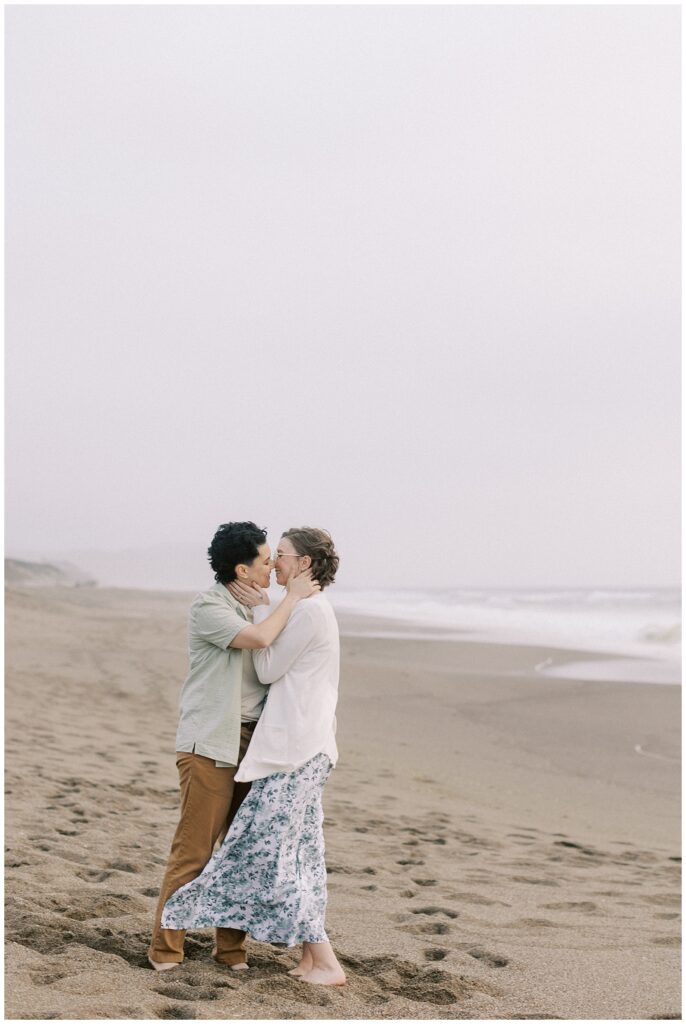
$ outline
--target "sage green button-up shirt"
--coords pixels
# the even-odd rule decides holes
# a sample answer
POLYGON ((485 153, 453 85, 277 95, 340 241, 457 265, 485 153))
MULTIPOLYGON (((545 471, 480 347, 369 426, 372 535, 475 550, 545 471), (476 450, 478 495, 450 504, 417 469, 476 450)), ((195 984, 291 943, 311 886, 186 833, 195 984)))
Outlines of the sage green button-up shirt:
POLYGON ((240 739, 242 683, 244 660, 244 650, 228 647, 235 636, 251 622, 251 613, 234 599, 223 583, 217 583, 210 589, 197 595, 191 606, 189 618, 189 649, 190 671, 183 685, 180 697, 180 716, 176 739, 176 751, 196 753, 222 762, 222 766, 236 766, 238 759, 240 739))

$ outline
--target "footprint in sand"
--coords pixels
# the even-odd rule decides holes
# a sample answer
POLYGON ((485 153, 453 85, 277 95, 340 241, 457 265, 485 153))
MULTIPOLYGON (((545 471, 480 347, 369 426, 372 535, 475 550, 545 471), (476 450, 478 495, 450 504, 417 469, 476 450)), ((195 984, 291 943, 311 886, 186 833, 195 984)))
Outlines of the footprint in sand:
POLYGON ((542 909, 561 910, 569 910, 578 911, 586 913, 595 913, 598 909, 597 905, 590 901, 582 901, 580 902, 571 902, 549 903, 541 905, 542 909))
POLYGON ((30 974, 31 979, 37 986, 45 986, 50 985, 69 976, 68 972, 48 969, 47 971, 34 972, 30 974))
POLYGON ((539 885, 551 887, 559 887, 559 883, 554 880, 538 878, 534 878, 525 876, 512 876, 510 880, 522 884, 526 884, 539 885))
POLYGON ((679 894, 653 894, 638 897, 644 902, 659 906, 678 907, 681 905, 681 899, 679 894))
POLYGON ((433 916, 437 914, 442 914, 450 919, 455 919, 459 916, 458 912, 440 907, 432 906, 427 907, 413 908, 411 911, 412 914, 418 914, 430 916, 433 916))
POLYGON ((451 894, 451 898, 467 903, 483 906, 503 906, 508 907, 512 905, 503 901, 491 899, 475 893, 467 893, 462 892, 451 894))
POLYGON ((402 859, 395 862, 402 866, 423 866, 425 863, 425 861, 417 859, 402 859))
POLYGON ((483 963, 490 968, 501 968, 507 966, 510 961, 504 956, 492 953, 479 947, 475 947, 467 950, 468 955, 477 960, 483 963))
POLYGON ((76 876, 87 882, 96 883, 102 882, 110 878, 113 873, 112 871, 93 869, 89 869, 82 871, 77 871, 76 876))
POLYGON ((629 862, 636 863, 636 867, 655 863, 659 859, 657 855, 647 851, 623 851, 619 856, 619 860, 614 863, 629 862))
POLYGON ((439 968, 430 969, 390 956, 373 957, 365 959, 341 956, 341 961, 351 974, 365 978, 377 990, 373 997, 364 999, 369 1005, 378 1002, 378 996, 396 996, 416 1002, 437 1005, 449 1005, 467 999, 475 992, 485 992, 492 996, 494 990, 484 982, 464 977, 457 977, 439 968))
POLYGON ((451 929, 447 924, 440 922, 429 922, 425 924, 416 926, 410 926, 409 930, 417 934, 436 935, 448 935, 451 929))
POLYGON ((572 926, 558 922, 554 922, 544 918, 530 918, 522 918, 514 922, 509 923, 502 927, 515 928, 519 928, 523 926, 539 928, 567 928, 572 926))
POLYGON ((79 940, 83 944, 102 952, 113 954, 124 960, 132 966, 148 969, 149 966, 145 952, 149 943, 149 931, 142 932, 111 934, 111 929, 84 930, 84 937, 79 940))
POLYGON ((331 995, 325 989, 311 985, 304 985, 296 979, 285 976, 270 977, 261 980, 253 979, 246 979, 245 983, 249 985, 252 999, 261 1003, 261 995, 283 999, 300 1003, 306 1003, 312 1006, 329 1006, 331 1002, 331 995))
POLYGON ((463 845, 476 847, 481 850, 497 850, 502 848, 502 843, 482 838, 473 834, 458 830, 453 832, 453 837, 463 845))
POLYGON ((84 854, 55 849, 54 852, 57 857, 70 863, 79 864, 86 864, 90 861, 90 857, 84 854))
POLYGON ((208 987, 194 986, 188 983, 181 982, 177 981, 171 984, 163 985, 159 985, 153 989, 159 994, 172 999, 182 1001, 212 1001, 220 998, 220 994, 216 989, 208 987))
POLYGON ((451 824, 452 819, 449 815, 441 813, 435 813, 431 815, 430 820, 441 824, 446 825, 451 824))
POLYGON ((181 1004, 177 1005, 171 1005, 162 1009, 159 1015, 159 1019, 178 1019, 185 1020, 196 1019, 196 1014, 193 1007, 181 1004))
POLYGON ((449 951, 438 947, 424 949, 424 958, 430 961, 443 961, 448 955, 449 951))
POLYGON ((522 1014, 515 1014, 509 1019, 516 1020, 537 1020, 554 1019, 561 1020, 565 1018, 552 1014, 532 1009, 526 1013, 522 1014))
POLYGON ((558 840, 553 844, 556 846, 574 850, 586 856, 602 859, 604 859, 606 855, 601 853, 600 852, 572 841, 566 840, 558 840))
POLYGON ((121 861, 117 861, 107 865, 107 868, 122 872, 135 874, 139 873, 139 868, 129 863, 121 861))
POLYGON ((433 879, 415 879, 417 878, 411 880, 416 884, 423 887, 432 887, 437 884, 437 880, 433 879))
POLYGON ((59 908, 68 919, 76 921, 85 921, 93 919, 116 918, 144 911, 145 907, 140 900, 126 894, 105 893, 101 895, 90 895, 81 899, 73 899, 69 908, 59 908))

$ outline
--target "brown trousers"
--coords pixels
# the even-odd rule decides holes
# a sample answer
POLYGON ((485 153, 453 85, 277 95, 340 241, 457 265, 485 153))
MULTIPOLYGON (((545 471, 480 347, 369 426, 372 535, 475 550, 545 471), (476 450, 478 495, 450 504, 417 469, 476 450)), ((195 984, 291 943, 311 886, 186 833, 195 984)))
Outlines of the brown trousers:
MULTIPOLYGON (((180 780, 181 802, 180 818, 173 840, 170 854, 161 888, 148 955, 157 962, 182 962, 185 930, 161 928, 160 921, 166 901, 179 888, 199 875, 211 857, 217 841, 222 842, 241 803, 250 790, 250 783, 237 783, 233 780, 238 767, 216 768, 215 760, 193 753, 177 752, 177 766, 180 780)), ((229 928, 217 928, 214 957, 218 962, 230 965, 245 961, 245 931, 229 928)), ((242 725, 238 764, 244 756, 253 731, 251 726, 242 725)))

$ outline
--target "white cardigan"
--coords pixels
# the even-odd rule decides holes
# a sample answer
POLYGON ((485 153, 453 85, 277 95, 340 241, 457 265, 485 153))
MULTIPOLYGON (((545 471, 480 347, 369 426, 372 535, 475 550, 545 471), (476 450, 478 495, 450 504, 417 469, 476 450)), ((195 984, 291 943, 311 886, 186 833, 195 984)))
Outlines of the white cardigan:
MULTIPOLYGON (((279 772, 291 772, 319 753, 325 753, 334 765, 338 756, 335 738, 340 652, 338 626, 334 612, 326 597, 320 593, 298 602, 285 628, 270 647, 252 652, 259 681, 270 686, 265 705, 244 758, 235 776, 237 781, 252 781, 279 772)), ((254 609, 254 623, 259 623, 273 611, 273 607, 260 605, 254 609)))

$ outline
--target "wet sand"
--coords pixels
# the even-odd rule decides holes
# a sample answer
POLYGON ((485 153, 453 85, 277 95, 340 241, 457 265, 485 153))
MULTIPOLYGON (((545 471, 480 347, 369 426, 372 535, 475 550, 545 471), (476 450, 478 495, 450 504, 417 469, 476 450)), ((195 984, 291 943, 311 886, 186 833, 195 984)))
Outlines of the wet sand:
POLYGON ((296 952, 250 942, 251 971, 237 976, 210 960, 211 932, 190 933, 185 964, 163 975, 147 967, 146 951, 155 899, 178 813, 173 749, 178 691, 186 670, 185 624, 189 595, 116 590, 44 588, 8 591, 6 732, 7 928, 6 1018, 13 1019, 357 1019, 678 1018, 680 1014, 680 953, 679 694, 678 687, 541 678, 534 668, 544 660, 579 662, 598 654, 477 643, 344 637, 338 734, 341 759, 325 791, 330 936, 349 976, 344 989, 320 989, 287 977, 296 952))

